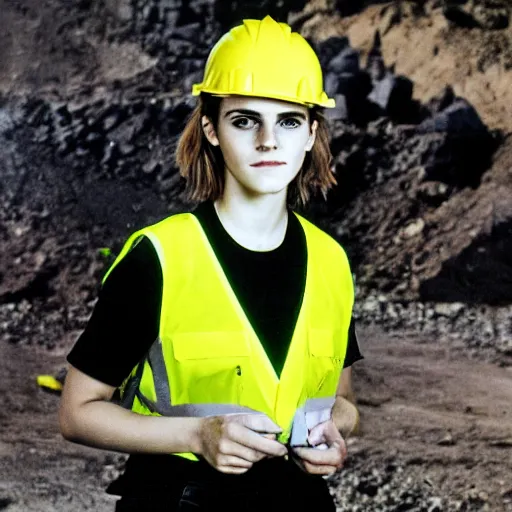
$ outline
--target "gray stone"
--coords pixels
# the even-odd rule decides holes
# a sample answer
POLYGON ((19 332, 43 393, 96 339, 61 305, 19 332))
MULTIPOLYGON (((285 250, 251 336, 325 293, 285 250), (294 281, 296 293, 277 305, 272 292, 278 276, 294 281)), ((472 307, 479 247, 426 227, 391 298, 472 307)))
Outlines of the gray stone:
POLYGON ((131 21, 134 16, 134 12, 130 0, 107 0, 106 5, 112 14, 122 21, 131 21))
POLYGON ((340 120, 344 121, 348 119, 348 110, 346 97, 342 94, 337 94, 333 96, 337 105, 333 108, 327 109, 326 108, 325 113, 326 118, 330 120, 340 120))
POLYGON ((328 63, 327 69, 332 72, 339 74, 345 73, 354 74, 358 73, 360 70, 360 61, 359 54, 354 48, 348 47, 343 50, 335 57, 328 63))
POLYGON ((488 134, 488 130, 480 118, 473 106, 463 99, 458 99, 442 111, 427 119, 420 124, 417 129, 418 133, 439 132, 446 132, 458 135, 464 135, 479 136, 488 134))
POLYGON ((437 315, 452 318, 456 317, 464 308, 464 304, 455 302, 457 303, 439 303, 435 305, 434 310, 437 315))
POLYGON ((401 236, 406 239, 412 238, 422 233, 425 226, 425 222, 421 217, 409 224, 401 230, 401 236))

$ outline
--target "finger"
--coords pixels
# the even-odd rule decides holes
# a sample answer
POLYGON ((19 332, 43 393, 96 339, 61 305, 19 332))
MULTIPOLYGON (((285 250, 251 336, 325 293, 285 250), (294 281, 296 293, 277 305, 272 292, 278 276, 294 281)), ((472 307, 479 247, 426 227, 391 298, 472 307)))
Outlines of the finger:
POLYGON ((238 415, 233 415, 232 420, 256 432, 266 433, 273 434, 278 434, 282 432, 282 429, 270 419, 267 415, 263 414, 242 414, 238 415))
POLYGON ((330 475, 335 473, 339 468, 339 467, 328 465, 318 465, 310 464, 304 461, 304 468, 309 474, 318 475, 330 475))
POLYGON ((315 446, 322 443, 326 443, 326 438, 325 433, 326 427, 326 423, 322 423, 312 428, 308 436, 308 442, 313 446, 315 446))
POLYGON ((268 456, 280 457, 285 456, 288 452, 286 447, 281 443, 275 440, 267 439, 251 431, 246 431, 235 439, 239 444, 268 456))
POLYGON ((306 462, 316 465, 325 465, 338 466, 344 461, 344 455, 339 446, 335 445, 325 450, 320 450, 313 448, 295 448, 294 450, 298 456, 306 462))
POLYGON ((230 474, 242 474, 247 472, 249 468, 245 468, 234 466, 220 466, 216 468, 217 470, 223 473, 230 474))
POLYGON ((287 454, 287 450, 285 446, 276 440, 268 439, 253 431, 239 424, 234 423, 226 425, 228 438, 239 444, 270 456, 283 456, 287 454))
MULTIPOLYGON (((342 455, 342 458, 344 461, 348 454, 347 446, 344 440, 342 440, 342 442, 339 446, 340 451, 342 455)), ((334 446, 338 446, 338 443, 334 443, 334 446)))
POLYGON ((343 466, 341 465, 337 467, 333 465, 318 465, 312 464, 304 460, 297 456, 297 454, 292 451, 291 454, 291 458, 295 464, 296 464, 304 471, 311 474, 318 475, 331 475, 335 473, 339 469, 343 466))
POLYGON ((222 454, 217 457, 217 467, 230 467, 243 468, 248 469, 252 467, 253 463, 250 461, 243 458, 232 455, 228 455, 222 454))
POLYGON ((261 460, 267 456, 266 454, 243 445, 236 442, 230 441, 229 444, 227 442, 225 447, 221 445, 220 450, 221 448, 222 453, 229 456, 233 456, 246 461, 252 464, 261 460))
POLYGON ((335 442, 343 442, 343 438, 332 420, 330 420, 319 424, 312 428, 309 434, 308 439, 309 443, 313 446, 324 443, 331 445, 335 442))
POLYGON ((329 448, 336 448, 339 452, 343 462, 348 455, 347 446, 343 438, 341 438, 341 442, 336 441, 329 446, 329 448))

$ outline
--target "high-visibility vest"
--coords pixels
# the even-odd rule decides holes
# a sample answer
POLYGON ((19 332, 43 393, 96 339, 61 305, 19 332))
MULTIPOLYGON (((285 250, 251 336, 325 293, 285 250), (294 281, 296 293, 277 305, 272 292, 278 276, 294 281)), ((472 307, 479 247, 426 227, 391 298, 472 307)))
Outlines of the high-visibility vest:
MULTIPOLYGON (((232 289, 220 264, 199 222, 192 213, 174 215, 158 223, 136 232, 128 240, 106 276, 128 252, 135 242, 144 235, 151 241, 160 260, 163 276, 163 287, 159 335, 144 361, 135 368, 123 389, 126 399, 130 386, 135 392, 129 399, 131 409, 137 413, 173 416, 203 416, 236 412, 263 412, 284 430, 277 439, 294 444, 306 444, 308 428, 329 418, 345 356, 353 302, 353 280, 345 253, 335 240, 302 217, 297 215, 304 230, 307 244, 307 273, 303 300, 282 372, 278 377, 263 347, 232 289)), ((194 454, 178 454, 188 458, 196 460, 194 454)))

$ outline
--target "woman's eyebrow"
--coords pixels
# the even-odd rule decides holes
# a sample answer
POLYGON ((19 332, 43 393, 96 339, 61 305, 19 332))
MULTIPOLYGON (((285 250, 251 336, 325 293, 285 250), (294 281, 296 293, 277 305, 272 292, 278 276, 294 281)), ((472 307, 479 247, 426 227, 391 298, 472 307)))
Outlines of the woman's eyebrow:
MULTIPOLYGON (((238 113, 244 115, 256 117, 261 117, 261 113, 253 110, 247 109, 234 109, 228 111, 224 114, 224 118, 233 113, 238 113)), ((281 119, 289 117, 298 117, 304 119, 302 120, 307 120, 307 117, 305 113, 298 111, 289 111, 287 112, 283 112, 278 114, 278 118, 281 119)))
POLYGON ((278 118, 281 119, 291 117, 297 117, 307 121, 307 117, 305 113, 298 111, 287 111, 289 112, 285 112, 278 114, 278 118))
POLYGON ((224 118, 231 114, 236 113, 238 113, 244 115, 252 116, 261 117, 260 113, 256 111, 248 109, 235 109, 227 111, 224 115, 224 118))

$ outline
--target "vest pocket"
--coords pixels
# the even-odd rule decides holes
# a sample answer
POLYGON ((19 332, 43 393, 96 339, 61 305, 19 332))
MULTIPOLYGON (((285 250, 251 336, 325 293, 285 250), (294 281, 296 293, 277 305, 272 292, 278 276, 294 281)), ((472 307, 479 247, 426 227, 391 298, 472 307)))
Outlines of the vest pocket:
POLYGON ((176 369, 179 373, 178 379, 180 389, 172 390, 175 399, 174 403, 239 403, 243 387, 244 369, 248 366, 249 354, 246 337, 243 332, 229 331, 181 333, 173 335, 173 351, 176 364, 176 369))
POLYGON ((335 394, 338 382, 343 366, 344 358, 344 354, 341 354, 341 347, 340 331, 332 329, 320 329, 310 328, 308 333, 309 343, 309 364, 308 393, 310 397, 317 397, 332 396, 335 394))

